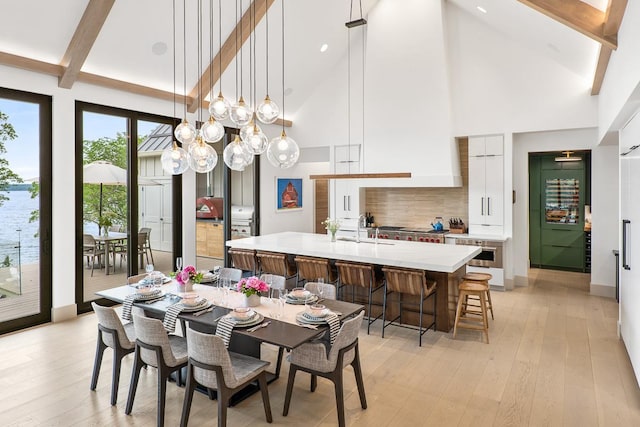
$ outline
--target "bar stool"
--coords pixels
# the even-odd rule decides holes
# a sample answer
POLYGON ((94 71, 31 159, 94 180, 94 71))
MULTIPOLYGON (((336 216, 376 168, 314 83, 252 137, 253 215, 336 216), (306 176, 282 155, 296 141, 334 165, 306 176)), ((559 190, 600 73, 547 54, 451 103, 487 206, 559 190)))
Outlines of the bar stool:
POLYGON ((232 264, 235 268, 251 272, 252 275, 255 275, 258 271, 258 262, 256 256, 256 251, 251 249, 230 248, 228 252, 232 259, 232 264))
POLYGON ((307 281, 316 282, 318 278, 323 278, 326 283, 336 283, 338 278, 335 269, 331 267, 329 259, 300 256, 296 256, 295 261, 297 265, 297 281, 299 282, 303 280, 307 281))
POLYGON ((382 267, 386 284, 386 291, 384 295, 383 306, 383 321, 382 336, 384 339, 384 329, 398 319, 401 323, 396 326, 409 327, 402 324, 402 319, 403 305, 419 305, 419 346, 421 346, 422 335, 429 329, 436 326, 436 281, 431 281, 427 282, 425 271, 412 269, 402 269, 387 267, 382 267), (399 307, 399 315, 387 323, 386 316, 387 296, 393 292, 401 293, 398 299, 399 307), (422 327, 424 310, 423 306, 425 300, 433 296, 433 311, 426 314, 431 314, 433 318, 433 322, 425 328, 422 327), (408 303, 402 301, 402 293, 421 297, 419 303, 408 303))
POLYGON ((257 251, 256 256, 259 262, 260 270, 262 274, 267 273, 284 276, 286 281, 287 280, 296 276, 296 266, 290 262, 287 254, 283 253, 257 251))
MULTIPOLYGON (((352 302, 355 302, 355 287, 365 288, 368 292, 367 302, 368 306, 367 317, 368 315, 367 333, 369 334, 371 324, 382 317, 382 312, 373 319, 371 314, 373 302, 373 293, 385 287, 383 277, 376 277, 373 264, 363 264, 351 262, 337 261, 335 262, 338 272, 338 290, 339 294, 344 300, 344 295, 340 295, 342 293, 341 289, 345 286, 352 286, 352 302)), ((378 302, 377 306, 382 307, 378 302)))
POLYGON ((463 276, 463 280, 467 281, 478 282, 482 284, 486 287, 487 307, 491 313, 492 319, 494 319, 494 315, 492 302, 491 297, 489 281, 492 279, 492 275, 487 273, 469 272, 463 276))
POLYGON ((472 281, 463 281, 459 286, 459 291, 453 337, 455 338, 457 333, 457 328, 462 328, 476 330, 481 330, 486 338, 487 345, 489 343, 488 328, 488 320, 486 300, 486 288, 484 284, 472 281), (467 309, 466 298, 469 296, 473 296, 478 298, 480 303, 480 311, 470 310, 467 309), (481 318, 466 316, 466 314, 480 314, 481 318))

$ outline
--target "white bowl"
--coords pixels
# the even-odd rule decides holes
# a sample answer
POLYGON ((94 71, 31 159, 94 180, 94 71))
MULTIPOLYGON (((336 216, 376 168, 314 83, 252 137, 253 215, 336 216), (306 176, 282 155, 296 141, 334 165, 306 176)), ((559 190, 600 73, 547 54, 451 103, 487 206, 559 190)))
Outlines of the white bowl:
POLYGON ((153 285, 141 284, 143 285, 138 285, 135 292, 141 295, 148 295, 152 294, 156 291, 156 287, 153 285))
POLYGON ((200 300, 199 295, 198 295, 194 293, 188 293, 183 295, 181 302, 184 306, 189 307, 197 306, 200 302, 200 300))
POLYGON ((311 292, 306 290, 303 288, 294 288, 290 293, 291 297, 295 298, 296 299, 307 299, 311 296, 311 292))
POLYGON ((254 316, 255 312, 251 308, 243 307, 237 307, 239 308, 235 308, 231 313, 231 316, 235 319, 240 321, 247 320, 254 316))
POLYGON ((308 313, 315 317, 319 317, 325 315, 326 313, 326 308, 324 305, 320 304, 315 304, 308 307, 308 313))

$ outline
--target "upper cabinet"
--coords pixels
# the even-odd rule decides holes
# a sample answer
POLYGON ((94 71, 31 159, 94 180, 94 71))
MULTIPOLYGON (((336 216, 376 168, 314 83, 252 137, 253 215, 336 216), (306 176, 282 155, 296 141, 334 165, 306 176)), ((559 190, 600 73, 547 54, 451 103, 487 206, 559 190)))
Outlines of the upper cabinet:
MULTIPOLYGON (((334 181, 334 196, 331 201, 334 208, 334 217, 340 219, 357 219, 364 208, 365 203, 364 198, 364 189, 360 187, 359 180, 355 179, 338 179, 334 181)), ((334 169, 336 174, 361 173, 360 150, 361 145, 356 145, 345 145, 335 146, 334 161, 334 169)))
POLYGON ((468 187, 469 203, 469 234, 480 234, 503 235, 504 207, 504 176, 503 153, 503 135, 492 135, 490 136, 470 137, 468 146, 469 160, 469 183, 468 187))

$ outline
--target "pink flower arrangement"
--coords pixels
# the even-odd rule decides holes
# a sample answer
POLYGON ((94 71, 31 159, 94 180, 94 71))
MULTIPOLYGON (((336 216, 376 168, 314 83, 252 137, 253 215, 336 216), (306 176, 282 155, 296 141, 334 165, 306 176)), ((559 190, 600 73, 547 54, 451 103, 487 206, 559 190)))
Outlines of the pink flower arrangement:
POLYGON ((269 285, 255 276, 247 278, 242 278, 237 284, 237 291, 243 293, 246 297, 264 292, 267 292, 269 289, 269 285))
POLYGON ((187 283, 190 279, 194 283, 200 283, 203 277, 202 273, 196 271, 195 267, 191 265, 185 266, 183 270, 174 273, 176 281, 180 284, 183 285, 187 283))

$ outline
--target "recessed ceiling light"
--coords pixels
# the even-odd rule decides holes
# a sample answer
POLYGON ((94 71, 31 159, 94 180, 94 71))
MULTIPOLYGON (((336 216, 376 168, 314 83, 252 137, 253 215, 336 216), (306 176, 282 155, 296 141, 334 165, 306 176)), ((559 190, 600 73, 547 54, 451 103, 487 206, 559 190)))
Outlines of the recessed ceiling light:
POLYGON ((162 55, 167 52, 167 47, 166 43, 162 42, 157 42, 152 45, 152 52, 157 55, 162 55))
POLYGON ((328 48, 328 44, 324 43, 326 44, 322 44, 322 46, 320 48, 320 52, 325 52, 328 48))
POLYGON ((481 6, 477 6, 477 10, 479 10, 481 12, 486 14, 487 12, 487 10, 481 6))

